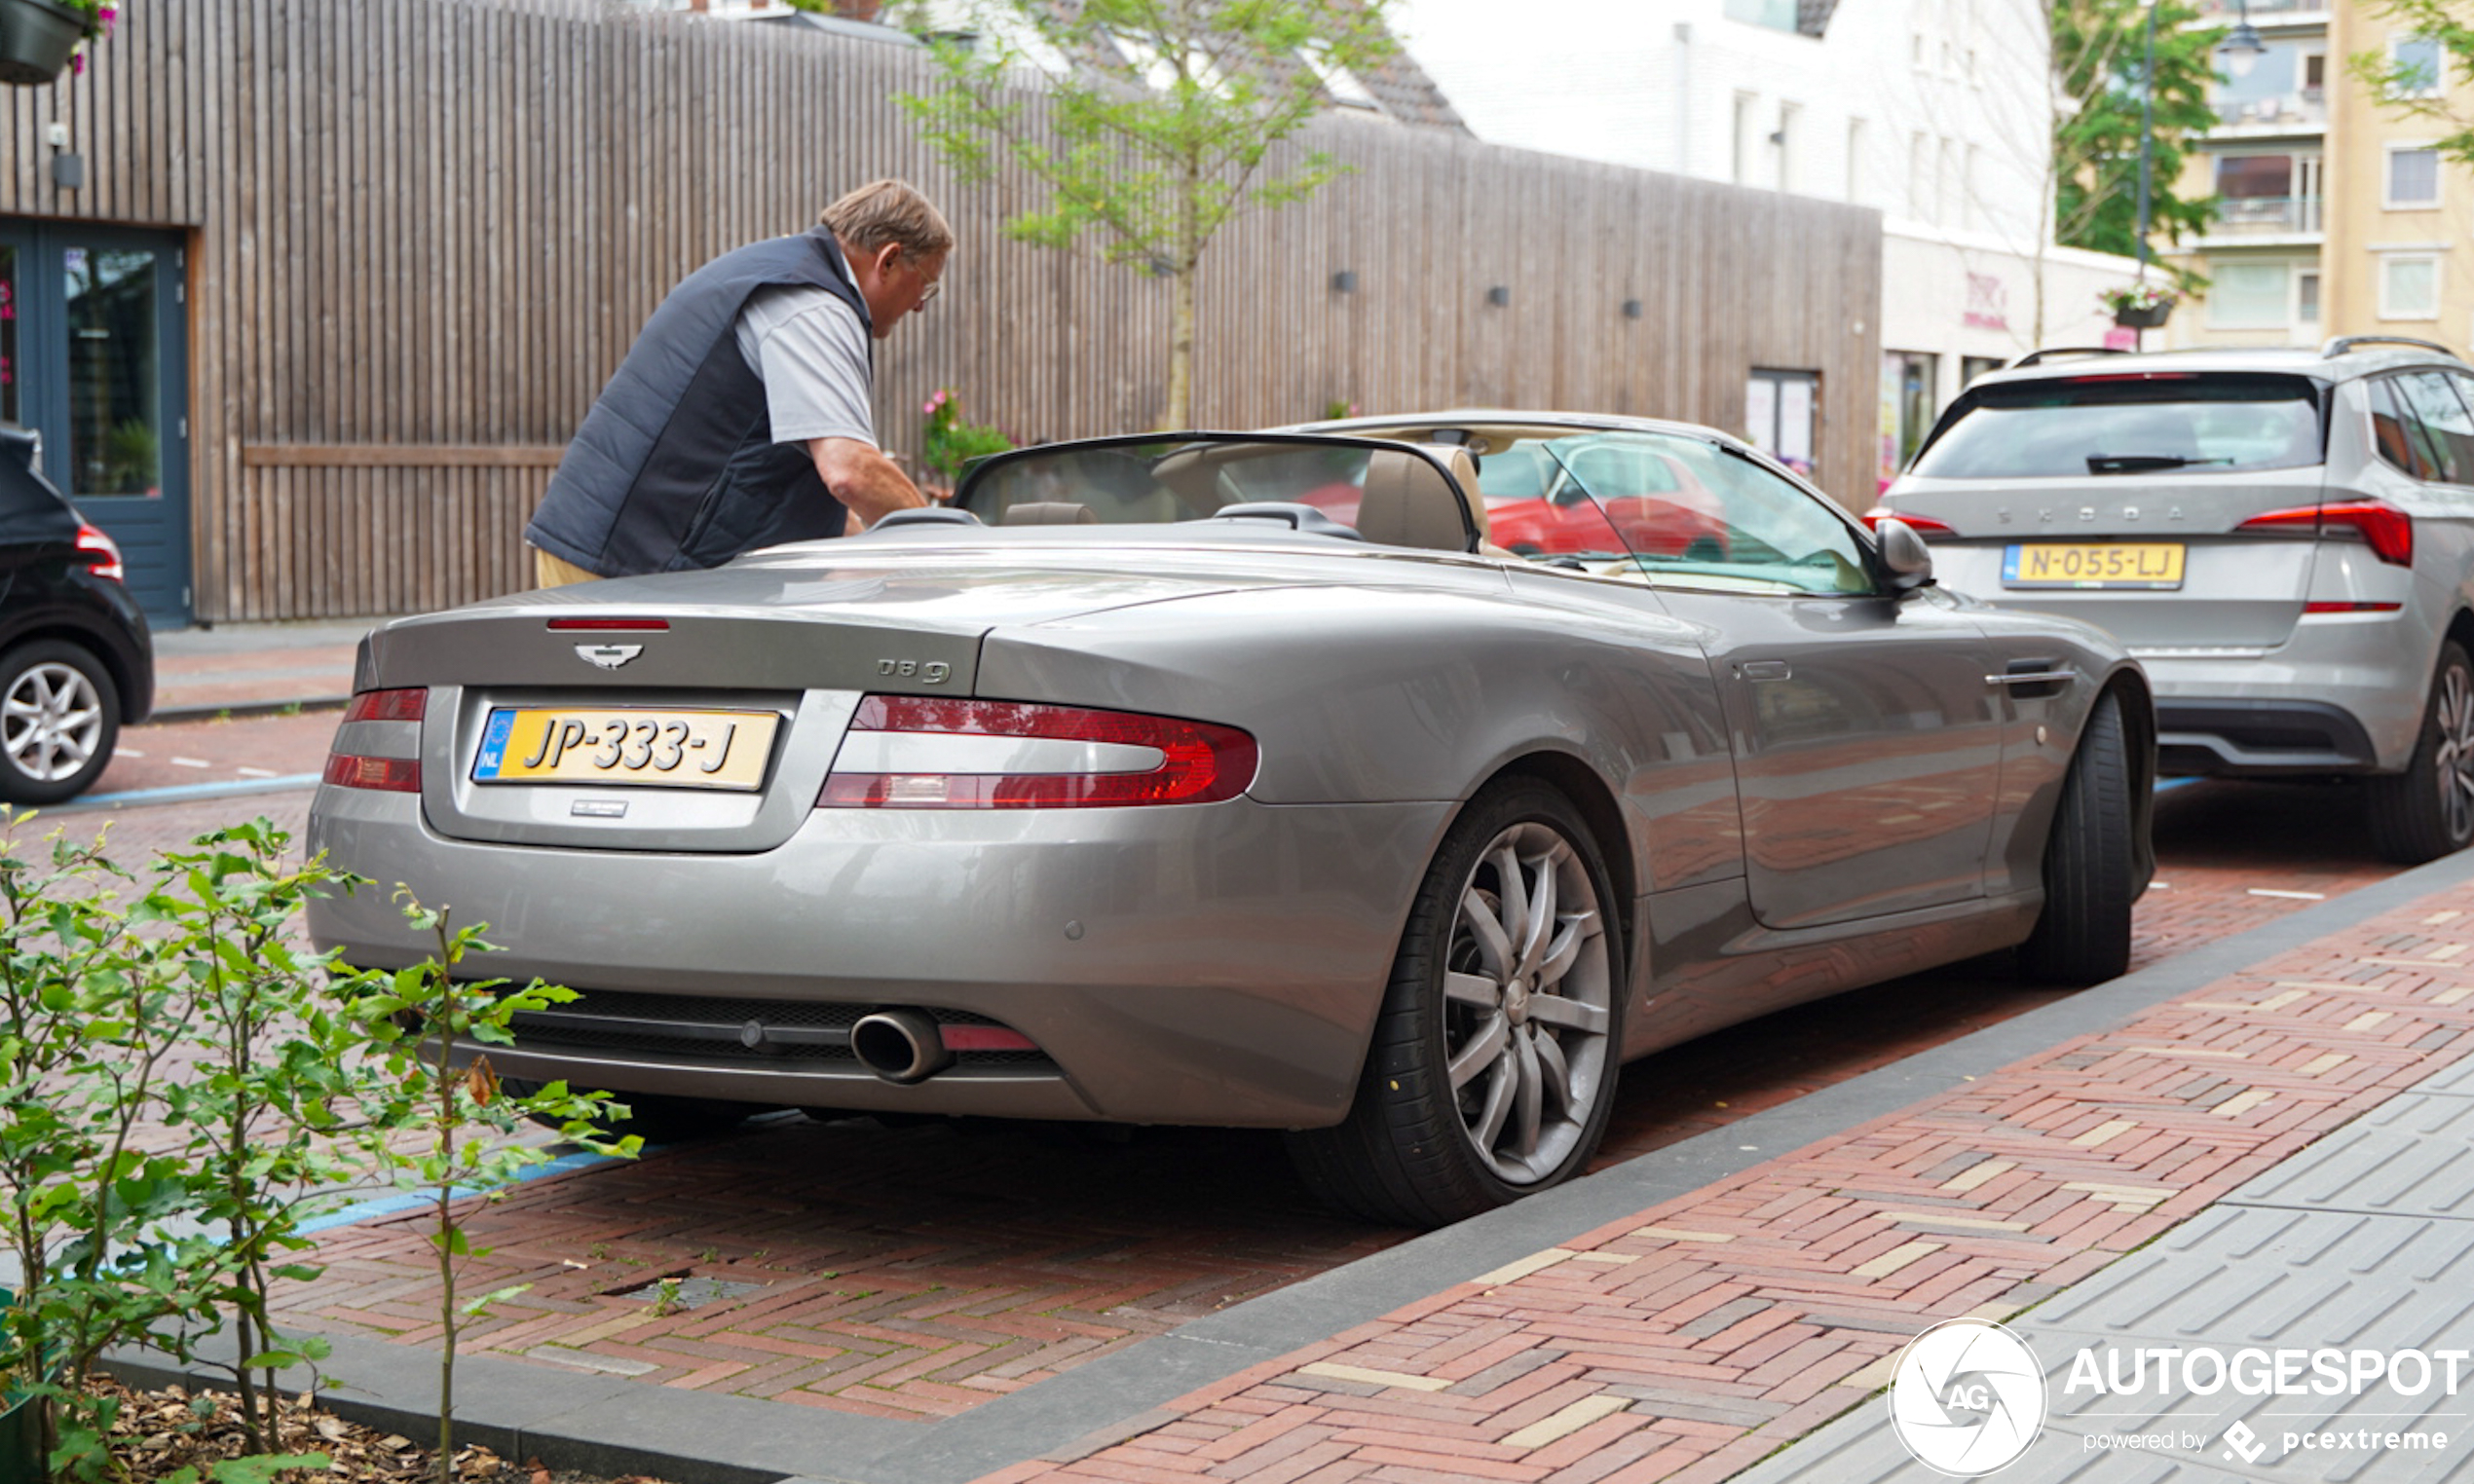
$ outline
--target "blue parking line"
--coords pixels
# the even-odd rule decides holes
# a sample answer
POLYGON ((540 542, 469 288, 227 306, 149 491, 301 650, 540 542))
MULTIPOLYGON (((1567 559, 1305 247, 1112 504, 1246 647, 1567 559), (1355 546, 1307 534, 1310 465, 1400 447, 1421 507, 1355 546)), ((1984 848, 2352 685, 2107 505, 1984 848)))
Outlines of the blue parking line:
MULTIPOLYGON (((371 1198, 300 1222, 296 1230, 307 1234, 359 1223, 433 1206, 437 1197, 436 1187, 371 1198)), ((621 1163, 618 1157, 580 1152, 525 1168, 515 1177, 515 1184, 608 1164, 621 1163)), ((485 1193, 481 1187, 457 1186, 450 1191, 454 1199, 485 1193)))
POLYGON ((320 780, 320 773, 304 773, 261 779, 249 779, 163 787, 89 796, 61 804, 47 806, 46 813, 82 812, 294 790, 316 786, 320 780))

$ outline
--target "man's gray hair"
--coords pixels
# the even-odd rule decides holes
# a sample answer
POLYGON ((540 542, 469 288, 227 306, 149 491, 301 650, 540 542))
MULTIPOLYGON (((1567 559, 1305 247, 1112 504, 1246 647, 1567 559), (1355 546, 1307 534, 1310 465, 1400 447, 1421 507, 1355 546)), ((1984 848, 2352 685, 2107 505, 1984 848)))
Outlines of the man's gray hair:
POLYGON ((852 190, 824 209, 819 219, 854 256, 873 254, 887 244, 898 246, 907 256, 925 257, 949 251, 955 243, 954 232, 940 211, 909 183, 896 179, 881 179, 852 190))

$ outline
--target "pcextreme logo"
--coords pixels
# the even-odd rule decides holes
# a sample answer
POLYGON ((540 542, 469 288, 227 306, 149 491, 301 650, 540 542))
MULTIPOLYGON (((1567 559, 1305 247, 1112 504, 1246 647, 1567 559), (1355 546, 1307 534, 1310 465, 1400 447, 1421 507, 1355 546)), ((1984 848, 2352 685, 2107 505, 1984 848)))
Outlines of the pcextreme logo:
POLYGON ((2024 1341, 2003 1324, 1964 1317, 1935 1325, 1919 1335, 1901 1354, 1888 1393, 1893 1426, 1902 1445, 1924 1465, 1948 1476, 1969 1478, 1990 1474, 2017 1460, 2038 1436, 2045 1418, 2046 1394, 2042 1365, 2024 1341))

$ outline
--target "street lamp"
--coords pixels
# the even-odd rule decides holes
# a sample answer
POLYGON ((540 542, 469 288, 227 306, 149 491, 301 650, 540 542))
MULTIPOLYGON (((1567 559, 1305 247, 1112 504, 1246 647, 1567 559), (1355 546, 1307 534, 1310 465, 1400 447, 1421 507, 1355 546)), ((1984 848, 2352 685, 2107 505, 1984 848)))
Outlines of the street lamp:
MULTIPOLYGON (((2136 228, 2140 282, 2147 281, 2152 256, 2150 241, 2152 188, 2156 13, 2162 0, 2150 0, 2146 16, 2136 228)), ((2230 77, 2247 76, 2267 48, 2247 14, 2247 0, 2238 0, 2238 21, 2216 52, 2230 77)))

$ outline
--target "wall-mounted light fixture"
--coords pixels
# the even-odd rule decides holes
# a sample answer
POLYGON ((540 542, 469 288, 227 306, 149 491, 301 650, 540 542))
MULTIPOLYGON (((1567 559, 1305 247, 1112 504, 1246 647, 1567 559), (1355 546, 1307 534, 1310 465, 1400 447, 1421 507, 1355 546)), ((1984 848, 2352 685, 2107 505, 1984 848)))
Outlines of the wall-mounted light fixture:
POLYGON ((56 188, 65 191, 81 190, 85 182, 85 163, 82 157, 70 150, 71 137, 67 124, 55 122, 47 127, 47 141, 54 152, 51 164, 51 173, 56 188))
POLYGON ((1625 318, 1637 320, 1643 316, 1643 303, 1637 299, 1628 299, 1622 302, 1621 313, 1625 318))
POLYGON ((1340 270, 1331 275, 1331 287, 1334 292, 1342 294, 1354 294, 1358 287, 1358 276, 1353 270, 1340 270))
POLYGON ((1485 296, 1486 303, 1495 307, 1506 307, 1510 301, 1510 289, 1504 285, 1495 285, 1488 289, 1485 296))

